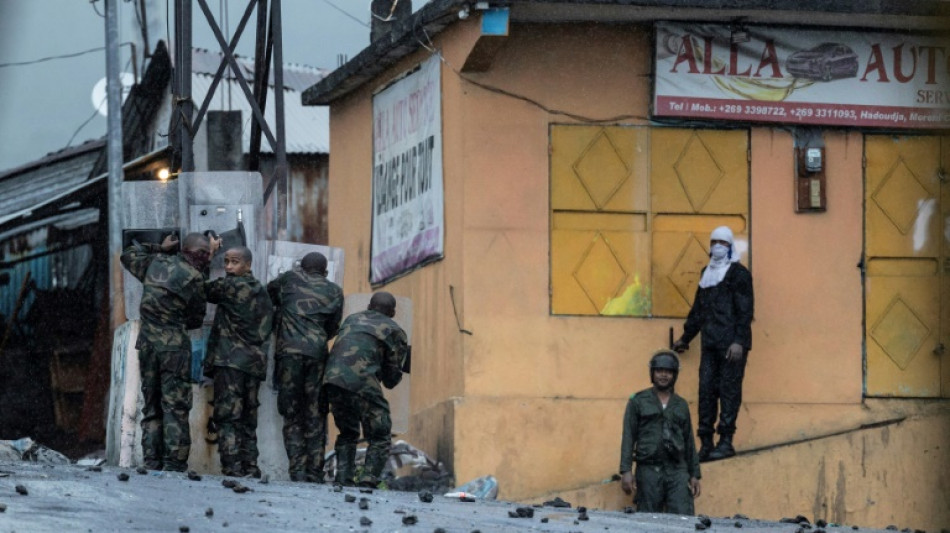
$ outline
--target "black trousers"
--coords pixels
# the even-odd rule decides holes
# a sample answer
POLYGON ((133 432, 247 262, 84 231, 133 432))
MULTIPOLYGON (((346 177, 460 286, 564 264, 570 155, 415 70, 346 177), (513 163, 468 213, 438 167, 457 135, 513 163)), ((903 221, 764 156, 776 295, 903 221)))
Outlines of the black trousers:
POLYGON ((739 361, 728 361, 725 356, 728 347, 719 347, 703 346, 699 371, 699 394, 697 434, 701 437, 713 435, 718 413, 720 421, 715 429, 721 435, 733 435, 736 430, 736 422, 742 399, 742 384, 747 358, 747 351, 739 361))

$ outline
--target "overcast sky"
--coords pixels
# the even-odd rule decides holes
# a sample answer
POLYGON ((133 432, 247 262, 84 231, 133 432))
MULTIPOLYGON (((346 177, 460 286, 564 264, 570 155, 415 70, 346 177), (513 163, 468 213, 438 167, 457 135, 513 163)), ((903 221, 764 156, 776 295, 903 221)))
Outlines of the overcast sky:
MULTIPOLYGON (((93 87, 105 74, 105 52, 101 50, 77 56, 17 66, 11 64, 70 54, 104 46, 104 19, 97 12, 104 14, 104 0, 0 0, 0 171, 24 164, 66 147, 72 137, 71 145, 102 137, 106 129, 106 119, 95 112, 91 97, 93 87)), ((332 69, 336 67, 338 53, 353 57, 369 44, 370 0, 282 0, 284 61, 332 69)), ((150 41, 165 39, 167 31, 174 31, 173 20, 166 30, 166 3, 173 9, 173 0, 146 0, 150 41)), ((225 26, 222 14, 226 11, 232 33, 250 0, 207 0, 221 26, 225 26)), ((120 12, 120 43, 141 39, 132 5, 128 0, 117 0, 120 12)), ((217 49, 217 42, 195 1, 193 46, 217 49)), ((256 15, 252 16, 237 48, 240 55, 253 56, 256 15)), ((129 46, 122 46, 121 70, 131 72, 129 46)), ((426 2, 414 0, 414 9, 426 2)))

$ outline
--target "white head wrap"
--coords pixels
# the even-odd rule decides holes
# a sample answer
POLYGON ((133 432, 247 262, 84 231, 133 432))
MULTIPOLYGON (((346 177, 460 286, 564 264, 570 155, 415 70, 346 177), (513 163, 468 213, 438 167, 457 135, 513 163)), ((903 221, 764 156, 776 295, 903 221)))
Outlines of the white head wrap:
POLYGON ((719 259, 711 257, 709 264, 703 272, 699 285, 702 289, 718 285, 724 278, 728 270, 732 263, 739 261, 739 255, 735 248, 733 234, 730 228, 726 226, 721 226, 714 229, 710 236, 710 241, 716 240, 729 242, 729 253, 726 257, 719 259))

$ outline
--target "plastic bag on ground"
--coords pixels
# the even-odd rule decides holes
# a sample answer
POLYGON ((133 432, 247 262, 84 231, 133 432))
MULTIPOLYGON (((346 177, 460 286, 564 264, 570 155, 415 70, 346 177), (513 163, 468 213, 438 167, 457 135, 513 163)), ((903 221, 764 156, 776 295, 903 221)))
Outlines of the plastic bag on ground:
POLYGON ((458 497, 467 496, 487 500, 496 500, 498 489, 497 479, 490 475, 487 475, 473 480, 452 490, 444 495, 446 497, 458 497))

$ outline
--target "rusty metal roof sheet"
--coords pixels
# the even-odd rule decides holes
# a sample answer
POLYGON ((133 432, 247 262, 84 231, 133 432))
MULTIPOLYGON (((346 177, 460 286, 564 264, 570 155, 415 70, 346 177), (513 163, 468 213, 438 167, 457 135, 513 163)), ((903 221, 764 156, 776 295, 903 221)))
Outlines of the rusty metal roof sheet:
POLYGON ((9 170, 0 175, 0 213, 5 215, 27 209, 63 192, 71 190, 88 179, 105 141, 101 140, 90 141, 76 147, 72 147, 50 154, 43 158, 9 170))

